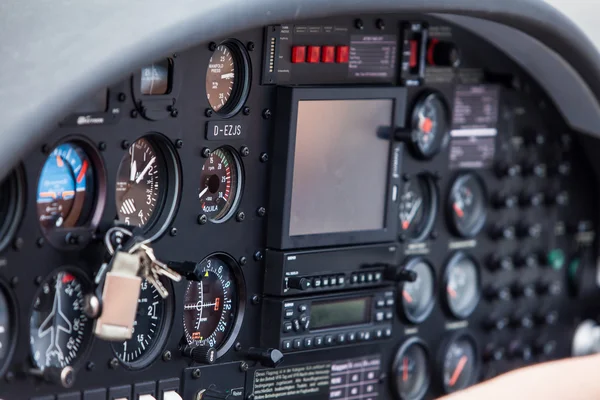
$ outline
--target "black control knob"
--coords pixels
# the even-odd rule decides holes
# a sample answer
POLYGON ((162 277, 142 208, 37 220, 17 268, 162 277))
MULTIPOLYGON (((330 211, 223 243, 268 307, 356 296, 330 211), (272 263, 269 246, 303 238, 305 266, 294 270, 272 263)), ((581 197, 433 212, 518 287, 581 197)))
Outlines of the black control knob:
POLYGON ((546 142, 546 137, 543 133, 538 131, 537 129, 532 127, 528 127, 523 130, 522 135, 525 141, 526 145, 531 146, 543 146, 546 142))
POLYGON ((485 362, 497 362, 503 360, 505 355, 505 349, 496 345, 492 343, 488 343, 490 344, 486 345, 483 354, 483 358, 485 362))
POLYGON ((555 325, 558 321, 558 319, 559 315, 557 311, 553 310, 551 311, 546 311, 538 312, 535 317, 535 321, 540 325, 551 325, 549 326, 555 325))
POLYGON ((539 257, 537 254, 533 253, 520 253, 515 257, 516 265, 519 268, 534 268, 538 266, 539 264, 539 257))
POLYGON ((550 206, 554 205, 561 206, 567 206, 569 203, 570 198, 569 197, 569 193, 566 191, 561 191, 557 193, 550 193, 546 195, 546 204, 550 206))
POLYGON ((545 163, 537 162, 529 162, 524 164, 522 168, 524 176, 532 176, 540 178, 545 178, 548 174, 548 168, 545 163))
POLYGON ((533 224, 529 224, 522 222, 517 227, 517 235, 521 238, 540 238, 542 231, 542 225, 538 223, 533 224))
POLYGON ((542 338, 536 341, 534 345, 534 349, 535 353, 539 355, 548 357, 553 355, 556 349, 557 345, 556 341, 552 340, 546 340, 542 338))
POLYGON ((522 328, 529 329, 534 327, 534 322, 533 318, 531 314, 525 313, 527 314, 522 314, 513 316, 511 319, 511 325, 516 328, 522 328))
POLYGON ((432 66, 449 67, 453 67, 455 68, 459 66, 461 61, 460 52, 457 46, 453 42, 445 41, 441 41, 437 39, 431 39, 428 44, 427 63, 432 66))
POLYGON ((492 201, 493 206, 499 209, 510 209, 514 208, 517 204, 518 200, 517 196, 504 193, 498 193, 493 196, 492 201))
POLYGON ((495 240, 509 240, 514 239, 515 235, 515 228, 510 225, 503 225, 497 224, 491 229, 490 233, 490 237, 495 240))
POLYGON ((248 358, 252 360, 259 361, 264 367, 274 368, 283 362, 284 357, 282 353, 277 349, 270 348, 268 349, 254 348, 250 348, 247 354, 248 358))
POLYGON ((304 291, 309 289, 312 287, 312 283, 310 279, 309 278, 301 277, 291 277, 289 278, 288 279, 288 288, 293 289, 304 291))
POLYGON ((504 271, 508 271, 514 269, 514 265, 512 257, 507 255, 503 256, 496 254, 492 254, 488 259, 487 263, 488 267, 492 272, 504 270, 504 271))
POLYGON ((556 167, 556 171, 557 175, 565 177, 568 177, 571 173, 571 163, 567 161, 564 161, 559 163, 556 167))
POLYGON ((519 201, 520 205, 524 207, 538 207, 544 203, 544 201, 545 197, 543 193, 539 192, 536 192, 532 193, 524 193, 520 196, 519 201))
POLYGON ((388 266, 385 270, 385 279, 398 283, 405 282, 412 282, 416 281, 417 277, 417 273, 411 269, 401 268, 399 269, 395 266, 388 266))
POLYGON ((495 165, 494 169, 496 174, 498 178, 510 178, 518 176, 521 174, 521 169, 520 165, 504 161, 500 161, 495 165))
POLYGON ((507 301, 512 298, 510 289, 506 287, 499 287, 491 285, 484 290, 485 297, 490 301, 507 301))
POLYGON ((500 318, 493 316, 489 316, 488 318, 484 320, 483 324, 483 328, 489 331, 500 331, 504 329, 508 326, 509 322, 508 318, 504 317, 500 317, 500 318))
POLYGON ((522 361, 527 362, 531 361, 533 357, 533 351, 531 346, 523 344, 517 343, 512 343, 509 347, 509 354, 512 359, 517 359, 522 361))
POLYGON ((539 295, 557 296, 562 293, 562 286, 561 282, 557 281, 547 281, 538 283, 537 287, 537 291, 539 295))
POLYGON ((38 369, 32 369, 27 372, 31 375, 38 377, 49 383, 61 386, 65 388, 70 388, 74 385, 76 378, 75 370, 72 367, 68 366, 63 368, 53 367, 47 367, 42 370, 38 369))
POLYGON ((195 363, 204 364, 212 364, 216 361, 217 355, 217 351, 213 348, 207 345, 198 345, 196 346, 186 345, 182 351, 183 356, 191 358, 195 363))
POLYGON ((534 285, 530 283, 524 284, 518 283, 514 283, 511 289, 511 291, 514 297, 532 298, 535 297, 536 291, 535 287, 534 285))

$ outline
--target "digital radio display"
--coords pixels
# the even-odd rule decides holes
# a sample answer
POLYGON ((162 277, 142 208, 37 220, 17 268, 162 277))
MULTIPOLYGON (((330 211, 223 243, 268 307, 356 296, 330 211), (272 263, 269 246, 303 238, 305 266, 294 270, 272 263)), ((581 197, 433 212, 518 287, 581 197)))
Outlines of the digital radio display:
POLYGON ((357 325, 371 322, 371 308, 372 297, 364 297, 362 298, 354 298, 345 300, 327 301, 313 302, 311 309, 311 330, 323 329, 344 326, 357 325))

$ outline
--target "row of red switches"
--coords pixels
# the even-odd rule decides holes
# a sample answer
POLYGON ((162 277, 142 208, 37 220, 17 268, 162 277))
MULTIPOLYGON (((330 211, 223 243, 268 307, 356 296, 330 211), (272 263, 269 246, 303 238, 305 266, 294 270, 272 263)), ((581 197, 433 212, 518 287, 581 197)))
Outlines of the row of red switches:
POLYGON ((291 59, 292 63, 320 63, 318 62, 327 63, 348 63, 349 57, 349 46, 292 46, 292 55, 291 59))

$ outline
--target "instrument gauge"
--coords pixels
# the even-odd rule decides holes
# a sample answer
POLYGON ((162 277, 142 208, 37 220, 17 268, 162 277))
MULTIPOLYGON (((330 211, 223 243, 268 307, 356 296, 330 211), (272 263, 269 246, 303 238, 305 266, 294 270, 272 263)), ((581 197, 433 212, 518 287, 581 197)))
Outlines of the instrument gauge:
POLYGON ((398 351, 393 366, 393 370, 395 375, 394 384, 399 398, 403 400, 415 400, 422 399, 429 387, 430 383, 430 376, 428 355, 423 343, 419 339, 413 338, 405 342, 398 351))
POLYGON ((400 230, 402 236, 411 241, 417 241, 425 239, 433 227, 437 206, 437 192, 435 184, 430 176, 425 174, 420 174, 414 179, 408 181, 404 184, 400 198, 399 210, 400 230))
POLYGON ((476 383, 478 375, 479 364, 477 347, 474 340, 470 335, 462 334, 452 339, 446 346, 443 357, 442 372, 442 385, 446 393, 450 393, 464 389, 476 383))
POLYGON ((246 98, 249 90, 249 59, 243 46, 238 42, 233 40, 229 40, 218 45, 209 59, 206 75, 206 93, 207 99, 212 110, 221 115, 226 117, 231 116, 238 112, 246 98))
POLYGON ((429 264, 421 258, 415 258, 404 267, 415 272, 418 278, 413 282, 407 282, 403 283, 401 288, 402 298, 401 303, 404 314, 409 321, 415 323, 419 323, 424 321, 428 317, 432 310, 434 305, 434 296, 435 286, 433 270, 429 264))
POLYGON ((450 224, 457 235, 465 238, 472 237, 478 234, 484 226, 487 214, 485 190, 481 181, 474 173, 466 173, 458 177, 454 182, 451 188, 448 205, 449 209, 450 224))
POLYGON ((443 97, 438 93, 429 93, 418 100, 412 112, 411 125, 411 140, 415 149, 417 154, 422 158, 429 159, 439 152, 446 143, 449 129, 449 112, 443 97))
POLYGON ((241 163, 238 157, 234 151, 226 147, 214 150, 203 165, 200 179, 199 198, 203 213, 207 216, 210 221, 217 223, 225 222, 232 216, 236 209, 241 196, 242 180, 242 172, 241 163))
POLYGON ((33 362, 37 368, 42 370, 48 367, 62 368, 75 365, 86 351, 92 336, 93 323, 84 313, 84 298, 88 290, 87 282, 70 270, 64 269, 51 275, 43 281, 34 299, 32 313, 30 319, 30 343, 33 362))
POLYGON ((480 279, 478 265, 469 257, 465 253, 458 252, 450 260, 446 268, 445 275, 445 296, 448 307, 450 311, 456 318, 463 319, 467 318, 474 310, 478 304, 481 296, 480 287, 480 279))
POLYGON ((217 350, 217 358, 226 353, 233 343, 241 324, 244 306, 243 301, 245 297, 241 274, 237 265, 233 259, 223 254, 215 254, 202 261, 196 269, 202 276, 201 282, 193 281, 189 282, 184 296, 183 323, 185 338, 189 345, 207 345, 217 350))
MULTIPOLYGON (((141 288, 136 316, 134 323, 133 333, 131 338, 125 341, 112 344, 113 351, 122 363, 130 369, 138 369, 143 368, 152 362, 160 352, 168 334, 169 328, 172 318, 172 293, 164 300, 152 284, 143 279, 141 284, 141 288)), ((166 280, 161 281, 168 289, 170 286, 166 280)))

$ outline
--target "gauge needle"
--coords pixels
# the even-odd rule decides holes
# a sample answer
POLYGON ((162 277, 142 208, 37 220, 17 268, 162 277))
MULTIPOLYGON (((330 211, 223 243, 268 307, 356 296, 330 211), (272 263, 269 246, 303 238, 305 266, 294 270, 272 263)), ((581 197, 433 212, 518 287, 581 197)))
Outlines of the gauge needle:
POLYGON ((411 303, 413 302, 413 298, 410 295, 405 289, 402 294, 404 299, 409 303, 411 303))
POLYGON ((425 133, 430 133, 433 126, 433 121, 429 118, 425 117, 421 112, 419 115, 419 128, 425 133))
POLYGON ((448 295, 449 293, 452 298, 456 298, 457 297, 457 293, 452 287, 448 286, 447 289, 448 295))
POLYGON ((221 75, 221 79, 232 79, 234 77, 234 73, 226 73, 228 74, 223 74, 221 75))
POLYGON ((468 361, 468 357, 464 354, 460 359, 455 369, 449 382, 449 386, 454 386, 456 383, 468 361))
POLYGON ((209 189, 207 185, 200 193, 199 196, 200 200, 203 196, 208 190, 209 189))
POLYGON ((419 198, 412 208, 410 214, 407 216, 406 221, 407 223, 408 221, 408 225, 405 229, 404 226, 405 225, 403 222, 403 228, 406 230, 410 224, 412 222, 422 203, 422 199, 419 198))
POLYGON ((453 208, 455 212, 458 217, 463 218, 464 216, 464 212, 460 206, 459 207, 458 203, 454 203, 453 206, 453 208))
POLYGON ((135 147, 134 145, 132 148, 131 160, 130 169, 130 181, 135 181, 136 177, 137 169, 137 163, 134 157, 134 153, 135 147))
POLYGON ((146 166, 143 170, 139 175, 135 181, 137 185, 145 176, 148 171, 149 171, 156 160, 156 157, 153 157, 146 166))
POLYGON ((408 359, 409 358, 405 357, 403 359, 403 382, 406 382, 408 379, 408 359))

